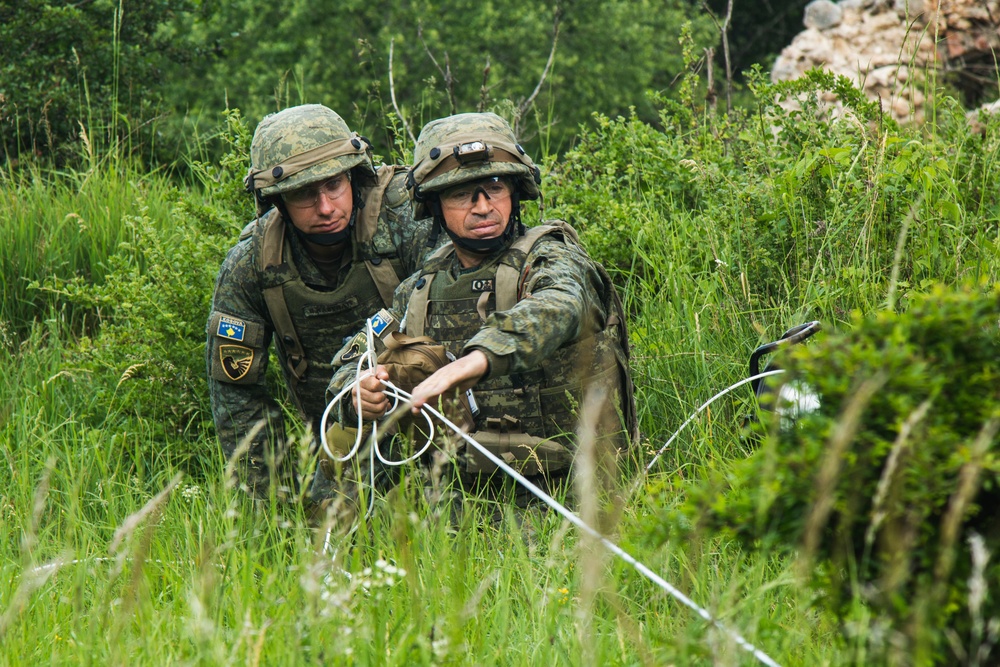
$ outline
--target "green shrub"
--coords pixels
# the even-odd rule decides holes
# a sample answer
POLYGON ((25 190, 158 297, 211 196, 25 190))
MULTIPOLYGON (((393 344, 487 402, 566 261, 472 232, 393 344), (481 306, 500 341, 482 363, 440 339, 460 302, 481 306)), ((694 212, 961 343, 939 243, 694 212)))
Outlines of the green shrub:
POLYGON ((190 0, 163 0, 153 3, 128 3, 105 0, 72 3, 47 0, 17 0, 0 6, 0 162, 44 155, 59 162, 90 149, 95 142, 107 149, 126 137, 131 144, 143 123, 156 115, 161 97, 157 84, 166 63, 185 54, 180 41, 167 39, 158 28, 175 14, 189 11, 193 4, 190 0))
POLYGON ((762 429, 765 438, 756 453, 727 470, 713 471, 691 495, 679 523, 708 530, 723 529, 750 546, 800 554, 804 572, 820 593, 819 600, 838 615, 847 631, 858 632, 866 612, 876 619, 862 639, 872 654, 907 664, 956 664, 993 643, 1000 618, 1000 562, 974 564, 981 544, 990 555, 1000 553, 1000 520, 994 511, 1000 498, 1000 287, 954 291, 939 288, 913 299, 907 313, 882 312, 873 317, 854 316, 851 330, 792 353, 789 386, 810 386, 820 397, 820 408, 800 413, 796 419, 772 415, 762 429))
MULTIPOLYGON (((227 251, 252 213, 252 199, 241 189, 250 135, 237 110, 228 113, 224 135, 230 150, 219 165, 198 164, 193 167, 208 190, 208 197, 174 191, 171 208, 154 219, 146 206, 122 217, 123 239, 103 265, 103 280, 93 282, 87 274, 69 278, 52 276, 31 286, 58 299, 57 305, 92 314, 94 325, 65 352, 66 363, 78 377, 76 389, 90 396, 88 411, 80 416, 87 427, 148 433, 158 444, 170 443, 170 455, 177 464, 195 457, 207 459, 194 448, 212 432, 205 376, 205 326, 217 272, 227 251)), ((161 452, 137 451, 136 455, 155 459, 161 452)))

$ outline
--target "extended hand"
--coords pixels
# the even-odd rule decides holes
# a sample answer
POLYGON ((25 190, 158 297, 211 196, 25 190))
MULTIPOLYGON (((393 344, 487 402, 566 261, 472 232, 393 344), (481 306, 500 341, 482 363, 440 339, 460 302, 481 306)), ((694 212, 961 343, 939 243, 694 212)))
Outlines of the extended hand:
POLYGON ((477 349, 472 352, 439 369, 415 388, 412 393, 412 411, 416 414, 426 402, 454 388, 464 391, 472 387, 488 371, 489 363, 485 354, 477 349))
POLYGON ((362 373, 358 383, 352 391, 352 399, 354 407, 358 409, 358 398, 360 394, 361 406, 361 416, 366 420, 372 421, 381 418, 389 408, 390 402, 384 391, 384 386, 381 381, 389 379, 389 375, 384 366, 379 365, 373 374, 370 370, 362 373))

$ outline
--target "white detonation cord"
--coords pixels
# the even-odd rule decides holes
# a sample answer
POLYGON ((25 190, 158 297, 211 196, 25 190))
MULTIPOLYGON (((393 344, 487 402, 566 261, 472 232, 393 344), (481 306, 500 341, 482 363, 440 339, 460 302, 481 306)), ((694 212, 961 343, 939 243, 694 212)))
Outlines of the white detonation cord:
MULTIPOLYGON (((420 411, 433 429, 430 415, 434 416, 471 446, 475 448, 502 471, 576 527, 602 543, 609 551, 633 567, 637 571, 731 639, 740 647, 770 667, 781 667, 778 663, 748 641, 739 633, 727 627, 675 587, 588 524, 484 447, 429 404, 425 404, 420 411)), ((365 361, 374 373, 375 364, 372 327, 370 320, 367 324, 368 349, 357 362, 358 374, 354 382, 349 384, 332 399, 321 417, 320 433, 323 449, 330 458, 343 462, 355 456, 361 447, 363 421, 361 415, 360 391, 354 408, 358 414, 358 434, 354 445, 346 456, 338 457, 330 449, 326 439, 326 421, 333 406, 337 405, 343 396, 357 386, 365 361)), ((397 408, 400 401, 409 404, 413 396, 389 382, 381 381, 395 401, 393 409, 397 408)), ((780 370, 767 372, 736 384, 707 401, 699 411, 732 389, 756 378, 780 373, 780 370)), ((414 460, 424 453, 431 444, 431 437, 418 453, 398 462, 388 462, 378 453, 379 460, 391 465, 400 465, 414 460)), ((378 451, 376 422, 372 427, 373 450, 378 451)), ((676 437, 676 433, 657 453, 657 458, 676 437)), ((372 486, 374 492, 374 457, 372 457, 372 486)), ((682 425, 681 430, 696 416, 697 412, 682 425)), ((370 502, 368 512, 373 508, 370 502)))
POLYGON ((703 411, 713 403, 733 390, 743 385, 758 379, 781 374, 785 372, 782 368, 777 370, 768 371, 746 378, 724 389, 709 399, 704 403, 693 413, 689 416, 666 442, 657 452, 646 467, 644 472, 647 473, 652 469, 658 459, 669 447, 685 427, 689 424, 703 411))

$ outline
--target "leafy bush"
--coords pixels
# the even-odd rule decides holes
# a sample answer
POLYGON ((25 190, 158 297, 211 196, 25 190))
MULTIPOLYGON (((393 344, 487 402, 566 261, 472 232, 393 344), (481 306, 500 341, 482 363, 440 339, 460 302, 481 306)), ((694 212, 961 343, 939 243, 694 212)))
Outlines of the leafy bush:
POLYGON ((126 3, 108 0, 70 3, 47 0, 20 0, 0 5, 0 150, 5 161, 44 154, 62 161, 76 152, 82 129, 90 135, 85 141, 106 141, 109 147, 156 114, 160 96, 157 85, 164 64, 184 52, 178 43, 162 38, 158 27, 176 13, 191 10, 192 0, 164 0, 146 3, 126 3))
MULTIPOLYGON (((66 353, 67 363, 81 378, 92 407, 82 418, 88 426, 119 430, 140 428, 161 443, 172 442, 171 454, 178 463, 199 452, 192 450, 212 429, 205 376, 205 323, 219 265, 252 212, 252 201, 242 189, 241 181, 250 134, 237 111, 228 112, 224 134, 230 150, 218 166, 201 164, 194 167, 211 194, 203 204, 192 194, 183 197, 177 190, 165 219, 153 220, 145 207, 123 217, 124 237, 104 266, 104 280, 95 282, 83 275, 68 279, 52 277, 33 286, 61 298, 60 303, 94 314, 98 324, 91 336, 83 336, 66 353)), ((142 451, 136 455, 155 457, 159 453, 142 451)))
POLYGON ((820 408, 802 413, 790 424, 788 414, 770 417, 760 449, 727 471, 716 471, 692 494, 684 511, 687 523, 706 530, 724 529, 750 546, 773 548, 792 554, 799 548, 804 571, 820 593, 819 600, 838 615, 849 632, 867 631, 862 610, 868 609, 876 619, 865 639, 876 656, 907 657, 906 664, 980 664, 1000 628, 1000 595, 993 588, 1000 579, 1000 563, 982 556, 1000 553, 1000 521, 994 511, 1000 496, 1000 287, 952 291, 940 288, 913 300, 907 313, 880 312, 876 317, 854 316, 851 330, 791 354, 789 386, 809 386, 819 395, 820 408))

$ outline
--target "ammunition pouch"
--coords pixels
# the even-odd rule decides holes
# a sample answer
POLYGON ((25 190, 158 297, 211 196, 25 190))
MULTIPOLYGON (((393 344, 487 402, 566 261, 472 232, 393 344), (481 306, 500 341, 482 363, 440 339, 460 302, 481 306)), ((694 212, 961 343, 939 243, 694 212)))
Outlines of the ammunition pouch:
MULTIPOLYGON (((414 388, 438 370, 452 361, 443 345, 436 343, 432 338, 425 336, 416 337, 394 332, 385 339, 386 349, 378 356, 378 364, 385 367, 393 384, 407 392, 412 392, 414 388)), ((442 396, 444 414, 466 432, 474 426, 474 419, 467 395, 463 392, 457 396, 442 396)), ((411 427, 415 429, 414 438, 421 437, 426 427, 426 419, 408 414, 396 422, 400 432, 407 433, 411 427)))
MULTIPOLYGON (((526 476, 552 473, 568 469, 572 462, 572 454, 569 449, 556 441, 539 438, 520 431, 520 421, 506 414, 503 418, 486 418, 485 429, 469 434, 488 451, 519 473, 526 476)), ((462 458, 466 473, 489 475, 498 470, 498 466, 484 455, 478 448, 467 444, 462 458)))

